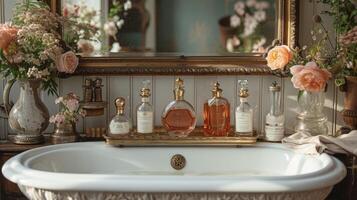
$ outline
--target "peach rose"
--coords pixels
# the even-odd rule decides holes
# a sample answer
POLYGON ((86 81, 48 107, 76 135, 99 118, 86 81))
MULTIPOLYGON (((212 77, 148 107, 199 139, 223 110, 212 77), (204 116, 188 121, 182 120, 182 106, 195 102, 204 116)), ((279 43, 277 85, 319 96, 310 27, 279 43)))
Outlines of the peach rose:
POLYGON ((11 43, 11 42, 15 40, 17 36, 18 29, 11 27, 7 25, 2 24, 1 26, 0 24, 0 49, 4 49, 2 50, 6 51, 8 47, 11 43))
POLYGON ((279 69, 283 69, 289 62, 292 59, 293 55, 291 51, 288 46, 284 45, 280 45, 282 46, 277 46, 270 50, 266 58, 267 62, 267 65, 273 70, 279 69))
POLYGON ((69 51, 57 57, 57 63, 56 61, 57 69, 59 72, 72 73, 75 71, 78 65, 78 61, 79 63, 77 56, 71 51, 69 51))
POLYGON ((290 71, 293 75, 292 79, 291 79, 294 86, 296 88, 300 90, 304 90, 310 92, 319 92, 325 89, 327 81, 332 77, 331 73, 325 69, 323 69, 319 68, 315 62, 309 62, 304 66, 300 65, 296 65, 290 68, 290 71))

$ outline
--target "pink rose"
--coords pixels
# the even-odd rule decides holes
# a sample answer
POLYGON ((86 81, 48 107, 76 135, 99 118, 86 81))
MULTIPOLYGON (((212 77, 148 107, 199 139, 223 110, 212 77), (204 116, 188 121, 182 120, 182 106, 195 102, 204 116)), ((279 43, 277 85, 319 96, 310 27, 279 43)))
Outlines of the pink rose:
POLYGON ((49 120, 50 123, 59 124, 60 124, 64 123, 65 119, 65 116, 63 114, 59 113, 54 116, 51 116, 49 120))
POLYGON ((284 45, 280 45, 282 46, 277 46, 270 50, 267 55, 266 59, 267 61, 267 65, 273 70, 279 69, 283 69, 290 61, 292 59, 293 55, 291 51, 288 46, 284 45))
POLYGON ((290 71, 293 75, 292 79, 291 79, 294 86, 296 88, 300 90, 304 90, 310 92, 319 92, 325 89, 327 81, 332 77, 331 73, 325 69, 323 69, 319 68, 315 62, 309 62, 304 66, 300 65, 296 65, 290 68, 290 71))
POLYGON ((76 70, 77 67, 79 62, 77 56, 71 51, 69 51, 57 57, 56 66, 57 64, 57 69, 59 72, 72 73, 76 70))
POLYGON ((17 35, 18 29, 11 27, 7 25, 1 24, 0 27, 0 49, 4 49, 2 50, 6 51, 10 44, 16 39, 17 35))
POLYGON ((65 104, 69 111, 71 112, 75 112, 79 107, 79 103, 77 99, 67 99, 69 100, 65 101, 65 104))

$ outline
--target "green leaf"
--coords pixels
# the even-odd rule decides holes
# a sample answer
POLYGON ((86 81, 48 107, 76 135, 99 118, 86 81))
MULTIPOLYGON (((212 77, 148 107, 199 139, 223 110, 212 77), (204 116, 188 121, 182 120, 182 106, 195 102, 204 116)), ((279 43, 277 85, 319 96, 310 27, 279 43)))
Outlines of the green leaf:
POLYGON ((297 98, 297 101, 299 101, 304 92, 304 90, 299 90, 297 98))
POLYGON ((340 87, 341 86, 345 84, 345 79, 343 78, 338 78, 340 79, 336 79, 335 82, 336 86, 340 87))

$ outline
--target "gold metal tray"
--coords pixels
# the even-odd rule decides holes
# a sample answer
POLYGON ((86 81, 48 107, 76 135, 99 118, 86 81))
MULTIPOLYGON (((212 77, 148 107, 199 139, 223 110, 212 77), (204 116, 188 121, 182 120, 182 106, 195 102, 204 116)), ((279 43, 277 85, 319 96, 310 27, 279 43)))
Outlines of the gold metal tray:
POLYGON ((124 135, 118 135, 114 136, 104 135, 106 142, 109 145, 122 147, 127 146, 198 146, 217 145, 221 146, 226 145, 235 145, 240 146, 247 145, 251 145, 256 144, 258 137, 255 131, 252 136, 235 136, 232 132, 229 136, 223 137, 208 137, 203 135, 202 129, 198 129, 193 132, 187 137, 174 137, 167 134, 163 129, 155 130, 155 133, 150 134, 146 134, 132 133, 124 135))

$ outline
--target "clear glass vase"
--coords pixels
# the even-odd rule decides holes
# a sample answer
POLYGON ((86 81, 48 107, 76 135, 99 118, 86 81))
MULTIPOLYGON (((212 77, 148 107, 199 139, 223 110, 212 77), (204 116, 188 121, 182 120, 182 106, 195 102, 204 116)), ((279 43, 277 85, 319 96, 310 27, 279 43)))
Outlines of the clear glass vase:
POLYGON ((325 99, 325 91, 317 92, 311 92, 303 91, 298 100, 298 106, 299 104, 297 119, 297 123, 295 127, 295 132, 307 132, 314 136, 317 135, 327 135, 328 133, 327 118, 323 111, 325 99))
POLYGON ((65 143, 69 143, 78 141, 79 137, 78 133, 76 131, 76 123, 74 122, 70 122, 66 121, 63 123, 59 124, 55 124, 55 129, 53 134, 52 135, 52 143, 57 144, 65 143))

